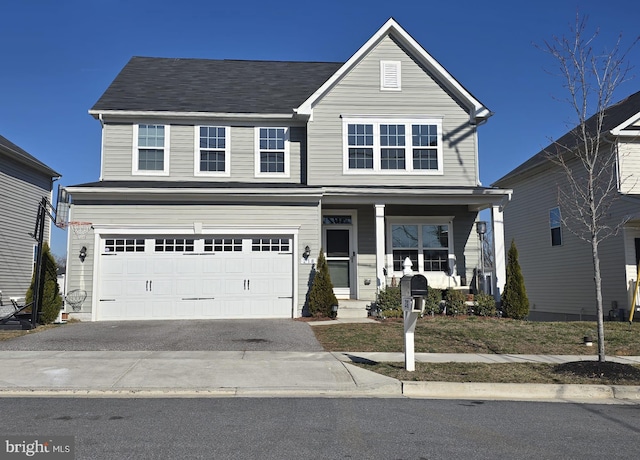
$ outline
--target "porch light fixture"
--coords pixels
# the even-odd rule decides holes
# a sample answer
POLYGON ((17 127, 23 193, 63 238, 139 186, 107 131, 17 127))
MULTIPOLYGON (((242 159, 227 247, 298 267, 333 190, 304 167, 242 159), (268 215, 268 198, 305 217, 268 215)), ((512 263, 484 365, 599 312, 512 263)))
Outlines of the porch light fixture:
POLYGON ((307 244, 302 255, 305 260, 307 260, 309 258, 310 254, 310 248, 307 244))
POLYGON ((80 250, 79 255, 79 259, 82 261, 80 262, 84 262, 85 259, 87 255, 87 249, 84 245, 80 250))

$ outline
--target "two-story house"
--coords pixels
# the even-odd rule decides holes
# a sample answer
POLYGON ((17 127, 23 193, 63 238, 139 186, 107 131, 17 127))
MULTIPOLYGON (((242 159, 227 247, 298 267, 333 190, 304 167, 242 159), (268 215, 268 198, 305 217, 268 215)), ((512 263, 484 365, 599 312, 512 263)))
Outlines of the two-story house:
POLYGON ((363 314, 379 289, 402 276, 402 262, 409 256, 415 272, 424 273, 433 287, 464 287, 472 283, 480 252, 475 223, 480 210, 498 206, 509 192, 479 185, 477 129, 492 114, 393 20, 389 20, 346 62, 280 62, 133 57, 89 112, 102 124, 102 157, 100 181, 68 187, 73 200, 70 219, 92 224, 83 240, 72 233, 69 242, 68 289, 85 289, 89 295, 77 315, 94 320, 193 318, 290 318, 302 315, 315 261, 324 250, 340 306, 356 304, 363 314))
MULTIPOLYGON (((44 196, 51 201, 53 182, 59 178, 60 174, 0 134, 0 207, 0 215, 2 219, 0 226, 0 289, 5 303, 12 297, 24 298, 33 277, 34 261, 34 249, 37 243, 31 235, 34 231, 40 203, 44 196)), ((45 242, 50 240, 51 222, 47 219, 45 223, 45 242)))
MULTIPOLYGON (((596 302, 591 244, 581 240, 562 224, 562 217, 567 211, 559 197, 559 187, 566 190, 567 177, 558 164, 550 160, 550 154, 566 151, 566 161, 570 166, 578 162, 567 152, 573 152, 576 144, 576 135, 572 130, 497 181, 494 186, 513 188, 513 197, 504 210, 504 235, 507 243, 515 240, 519 255, 519 259, 530 303, 530 318, 542 320, 585 320, 596 318, 596 302)), ((624 222, 623 227, 614 235, 602 241, 599 249, 604 315, 612 319, 628 319, 638 273, 638 263, 640 256, 640 91, 605 109, 601 131, 602 142, 601 153, 614 156, 613 169, 600 171, 606 180, 615 177, 617 192, 601 224, 614 228, 624 222)), ((589 136, 595 139, 597 113, 584 123, 589 136)), ((574 177, 580 180, 581 165, 574 168, 574 177)))

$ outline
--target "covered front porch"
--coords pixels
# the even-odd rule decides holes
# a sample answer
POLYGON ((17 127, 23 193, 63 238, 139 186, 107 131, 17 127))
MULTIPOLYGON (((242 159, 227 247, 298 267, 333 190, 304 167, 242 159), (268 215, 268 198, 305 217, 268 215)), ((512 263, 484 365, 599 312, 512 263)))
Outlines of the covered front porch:
POLYGON ((495 271, 490 278, 494 286, 493 292, 498 296, 504 282, 504 245, 501 206, 509 196, 509 191, 483 188, 449 190, 426 188, 404 188, 370 189, 362 187, 341 187, 325 191, 321 204, 321 245, 326 256, 335 292, 340 304, 339 316, 366 316, 366 306, 375 301, 378 291, 398 282, 402 276, 402 262, 408 257, 413 263, 412 269, 426 277, 430 286, 440 289, 455 288, 473 290, 481 261, 481 242, 476 227, 480 210, 491 210, 493 228, 491 245, 495 259, 495 271))

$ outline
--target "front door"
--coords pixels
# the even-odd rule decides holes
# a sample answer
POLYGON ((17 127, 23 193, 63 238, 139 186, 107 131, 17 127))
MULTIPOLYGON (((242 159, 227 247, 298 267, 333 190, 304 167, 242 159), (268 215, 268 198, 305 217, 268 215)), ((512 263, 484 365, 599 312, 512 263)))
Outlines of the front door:
POLYGON ((323 219, 324 226, 324 245, 327 263, 335 295, 339 298, 348 299, 353 297, 353 286, 355 250, 352 243, 352 236, 353 228, 351 216, 325 215, 323 219))

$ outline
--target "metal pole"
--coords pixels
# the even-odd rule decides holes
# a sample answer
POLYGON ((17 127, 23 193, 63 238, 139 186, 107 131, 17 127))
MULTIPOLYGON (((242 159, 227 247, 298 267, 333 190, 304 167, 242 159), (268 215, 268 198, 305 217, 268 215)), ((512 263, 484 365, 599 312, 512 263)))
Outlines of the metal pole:
POLYGON ((44 196, 41 202, 39 208, 34 237, 37 241, 36 260, 36 267, 35 274, 32 310, 31 321, 31 328, 33 329, 37 327, 38 315, 42 308, 42 299, 44 287, 44 282, 42 266, 44 235, 44 227, 47 202, 44 196))

